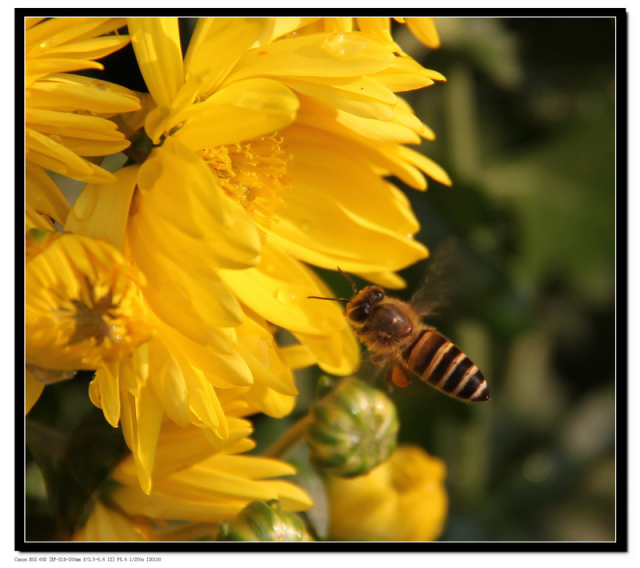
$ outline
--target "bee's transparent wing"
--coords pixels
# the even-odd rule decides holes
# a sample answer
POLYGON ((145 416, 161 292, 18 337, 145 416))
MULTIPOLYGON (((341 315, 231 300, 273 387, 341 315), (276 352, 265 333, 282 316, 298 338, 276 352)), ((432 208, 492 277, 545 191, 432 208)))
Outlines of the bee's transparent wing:
POLYGON ((354 375, 373 384, 380 382, 384 374, 387 365, 379 365, 374 363, 371 359, 372 352, 365 348, 362 352, 362 357, 360 365, 354 375))
POLYGON ((458 239, 449 237, 436 246, 432 255, 428 262, 425 278, 410 300, 411 305, 421 317, 440 316, 444 310, 450 313, 453 302, 459 303, 468 299, 481 286, 481 271, 477 267, 478 262, 473 252, 458 239))

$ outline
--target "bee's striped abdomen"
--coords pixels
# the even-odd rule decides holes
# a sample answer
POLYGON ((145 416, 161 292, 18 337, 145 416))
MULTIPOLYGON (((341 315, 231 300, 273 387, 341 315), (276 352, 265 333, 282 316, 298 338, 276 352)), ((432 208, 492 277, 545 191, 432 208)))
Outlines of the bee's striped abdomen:
POLYGON ((409 369, 424 381, 444 392, 460 399, 472 402, 486 401, 490 398, 488 386, 482 374, 469 358, 455 345, 435 330, 428 329, 422 331, 411 345, 403 353, 403 357, 409 369))

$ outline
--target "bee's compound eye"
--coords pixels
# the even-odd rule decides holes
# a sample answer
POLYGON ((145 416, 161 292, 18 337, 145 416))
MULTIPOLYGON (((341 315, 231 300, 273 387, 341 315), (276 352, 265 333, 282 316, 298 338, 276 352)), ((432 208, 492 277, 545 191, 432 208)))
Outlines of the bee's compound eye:
POLYGON ((370 298, 370 303, 373 303, 378 301, 384 297, 384 295, 383 291, 377 288, 373 288, 371 291, 370 298))
POLYGON ((349 319, 356 323, 361 323, 365 321, 368 317, 370 308, 369 304, 362 304, 349 311, 347 315, 349 319))

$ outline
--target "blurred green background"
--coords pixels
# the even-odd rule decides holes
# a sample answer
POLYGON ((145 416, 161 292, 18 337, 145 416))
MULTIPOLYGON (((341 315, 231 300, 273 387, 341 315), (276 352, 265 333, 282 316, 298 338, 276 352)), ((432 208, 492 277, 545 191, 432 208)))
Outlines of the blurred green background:
MULTIPOLYGON (((445 75, 448 81, 404 96, 437 135, 437 141, 423 144, 423 151, 446 169, 455 183, 451 189, 432 182, 425 194, 403 186, 423 227, 417 237, 433 251, 444 241, 454 237, 460 249, 452 303, 439 318, 428 321, 458 344, 483 371, 491 387, 492 402, 467 406, 417 382, 393 393, 401 419, 400 443, 418 444, 446 462, 450 508, 443 541, 609 541, 615 538, 615 162, 615 20, 600 18, 439 19, 437 23, 443 47, 431 52, 418 43, 404 26, 395 26, 394 35, 408 54, 445 75)), ((84 411, 92 408, 86 396, 89 374, 47 391, 29 417, 65 431, 88 429, 84 411)), ((296 413, 286 421, 256 416, 256 453, 260 453, 308 409, 320 371, 312 369, 299 372, 300 397, 296 413)), ((40 473, 28 455, 27 482, 30 537, 47 539, 52 529, 40 473)), ((396 295, 407 300, 424 280, 428 260, 401 272, 409 286, 396 295)), ((349 284, 337 273, 318 270, 340 297, 351 294, 349 284)))
MULTIPOLYGON (((400 442, 418 444, 447 463, 450 510, 442 541, 606 541, 615 540, 615 143, 615 20, 599 18, 440 19, 436 22, 443 43, 439 51, 428 51, 401 25, 394 34, 405 50, 427 67, 443 73, 448 81, 404 96, 420 116, 437 134, 437 141, 423 144, 423 151, 447 170, 455 183, 451 189, 432 182, 425 194, 405 187, 422 227, 417 238, 432 250, 451 236, 458 242, 460 261, 454 272, 456 293, 442 317, 428 321, 458 344, 483 371, 491 387, 492 400, 487 404, 465 405, 418 382, 392 393, 401 417, 400 442)), ((408 300, 424 279, 428 260, 402 272, 409 286, 396 295, 408 300)), ((340 297, 351 294, 349 285, 337 274, 320 271, 340 297)), ((298 381, 304 391, 299 405, 303 409, 313 395, 310 381, 298 381)), ((269 438, 266 420, 258 423, 258 432, 269 438)))
MULTIPOLYGON (((423 224, 422 241, 430 246, 450 234, 463 240, 474 265, 468 294, 457 307, 455 316, 438 323, 481 368, 491 384, 492 400, 486 407, 464 406, 430 391, 420 398, 404 391, 398 398, 401 416, 416 417, 403 420, 402 440, 418 443, 446 461, 451 502, 449 520, 442 540, 515 540, 602 541, 615 539, 615 102, 615 21, 611 19, 440 19, 438 23, 443 48, 427 56, 422 63, 443 73, 448 81, 408 100, 439 136, 427 152, 448 170, 455 184, 449 189, 433 185, 426 195, 411 195, 414 207, 423 224)), ((413 287, 418 270, 407 275, 413 287)))

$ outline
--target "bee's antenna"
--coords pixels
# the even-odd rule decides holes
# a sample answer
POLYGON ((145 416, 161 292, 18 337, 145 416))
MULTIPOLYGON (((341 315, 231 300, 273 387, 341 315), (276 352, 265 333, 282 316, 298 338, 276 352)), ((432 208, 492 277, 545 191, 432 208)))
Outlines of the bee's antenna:
POLYGON ((338 272, 342 274, 348 281, 351 285, 353 291, 354 297, 357 293, 357 289, 355 283, 350 276, 338 267, 337 268, 338 272))
POLYGON ((317 299, 321 300, 338 301, 350 302, 350 300, 349 299, 337 298, 332 298, 313 296, 308 296, 307 299, 317 299))

